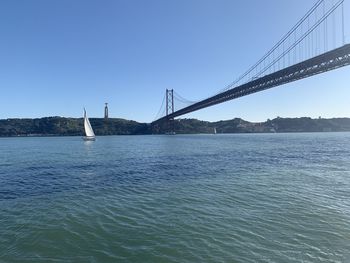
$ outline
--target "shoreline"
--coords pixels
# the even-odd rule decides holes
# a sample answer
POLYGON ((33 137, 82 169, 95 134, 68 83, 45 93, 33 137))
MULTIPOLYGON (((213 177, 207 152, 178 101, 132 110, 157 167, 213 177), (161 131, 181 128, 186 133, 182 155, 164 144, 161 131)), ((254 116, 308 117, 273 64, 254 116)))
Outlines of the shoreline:
MULTIPOLYGON (((325 133, 323 134, 332 133, 350 133, 350 131, 297 131, 295 132, 248 132, 226 133, 219 133, 215 134, 211 133, 179 133, 170 135, 168 134, 126 134, 104 135, 98 135, 95 137, 102 137, 123 136, 130 136, 134 137, 141 136, 172 136, 176 135, 180 136, 187 135, 211 135, 215 136, 228 135, 254 135, 281 134, 300 134, 325 133)), ((39 135, 26 135, 4 136, 0 136, 0 138, 40 138, 61 137, 83 137, 83 135, 65 135, 53 134, 49 135, 43 134, 42 135, 38 134, 39 135)))

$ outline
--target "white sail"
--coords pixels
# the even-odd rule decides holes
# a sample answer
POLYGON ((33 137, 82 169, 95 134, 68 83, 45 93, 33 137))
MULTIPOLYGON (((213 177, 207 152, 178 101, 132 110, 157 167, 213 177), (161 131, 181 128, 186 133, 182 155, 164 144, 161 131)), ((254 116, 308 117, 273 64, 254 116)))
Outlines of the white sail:
POLYGON ((87 137, 95 137, 95 135, 90 123, 88 118, 87 117, 85 109, 84 110, 84 123, 85 133, 87 137))

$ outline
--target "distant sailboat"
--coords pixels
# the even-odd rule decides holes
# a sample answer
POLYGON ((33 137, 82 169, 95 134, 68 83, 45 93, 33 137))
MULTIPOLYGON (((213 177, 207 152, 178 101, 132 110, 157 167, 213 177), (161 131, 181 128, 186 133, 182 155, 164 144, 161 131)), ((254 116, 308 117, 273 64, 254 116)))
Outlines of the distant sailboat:
POLYGON ((86 141, 95 141, 95 135, 90 123, 90 122, 86 114, 86 111, 84 107, 84 127, 86 136, 85 136, 82 138, 86 141))
POLYGON ((214 134, 217 134, 217 131, 215 127, 214 128, 214 134))

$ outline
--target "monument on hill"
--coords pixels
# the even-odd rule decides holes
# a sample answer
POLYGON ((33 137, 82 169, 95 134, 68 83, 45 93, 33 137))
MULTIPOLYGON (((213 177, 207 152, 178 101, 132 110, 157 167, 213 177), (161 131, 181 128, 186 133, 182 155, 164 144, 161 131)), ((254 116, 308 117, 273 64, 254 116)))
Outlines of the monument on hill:
POLYGON ((104 116, 105 119, 108 119, 108 103, 105 103, 104 116))

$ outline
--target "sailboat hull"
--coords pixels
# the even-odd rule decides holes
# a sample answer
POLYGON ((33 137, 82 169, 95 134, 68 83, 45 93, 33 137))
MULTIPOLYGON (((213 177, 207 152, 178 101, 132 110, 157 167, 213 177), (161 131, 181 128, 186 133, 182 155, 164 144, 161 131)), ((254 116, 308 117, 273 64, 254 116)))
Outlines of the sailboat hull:
POLYGON ((85 136, 83 138, 84 141, 95 141, 96 140, 95 137, 85 136))

